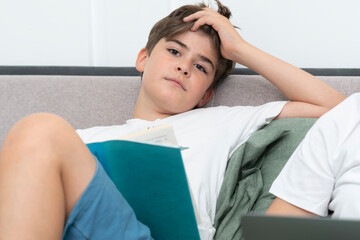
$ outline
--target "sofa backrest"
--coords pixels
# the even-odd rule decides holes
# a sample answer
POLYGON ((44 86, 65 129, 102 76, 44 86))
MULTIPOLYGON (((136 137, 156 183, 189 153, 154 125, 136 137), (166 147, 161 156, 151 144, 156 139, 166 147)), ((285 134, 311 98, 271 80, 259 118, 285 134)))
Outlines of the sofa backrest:
MULTIPOLYGON (((10 128, 20 119, 30 114, 38 112, 50 112, 59 115, 69 121, 75 129, 96 126, 116 125, 123 124, 127 119, 131 119, 141 81, 140 76, 97 76, 41 75, 0 75, 0 103, 1 107, 0 118, 0 146, 10 128)), ((270 101, 285 100, 285 96, 264 78, 258 75, 231 75, 215 92, 213 99, 205 107, 224 105, 232 106, 237 105, 259 105, 270 101)), ((348 96, 355 92, 360 92, 360 76, 325 76, 319 78, 348 96)))

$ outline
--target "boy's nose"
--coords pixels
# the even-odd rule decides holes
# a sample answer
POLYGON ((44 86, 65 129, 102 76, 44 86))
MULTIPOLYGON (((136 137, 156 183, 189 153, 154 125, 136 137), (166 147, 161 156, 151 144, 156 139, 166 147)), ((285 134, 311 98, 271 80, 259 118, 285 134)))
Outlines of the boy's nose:
POLYGON ((181 68, 183 67, 178 66, 177 69, 177 71, 182 72, 185 76, 189 76, 189 72, 185 69, 181 68))

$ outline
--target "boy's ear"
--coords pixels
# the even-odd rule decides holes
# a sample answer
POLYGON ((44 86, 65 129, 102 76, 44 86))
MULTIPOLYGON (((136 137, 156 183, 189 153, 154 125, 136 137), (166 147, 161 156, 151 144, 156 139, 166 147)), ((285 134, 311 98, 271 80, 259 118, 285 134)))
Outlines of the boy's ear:
POLYGON ((201 107, 205 105, 212 97, 214 93, 214 89, 210 89, 209 91, 208 89, 202 98, 197 105, 197 107, 201 107))
POLYGON ((138 54, 136 62, 136 69, 140 72, 144 72, 145 64, 148 56, 148 52, 146 48, 142 48, 138 54))

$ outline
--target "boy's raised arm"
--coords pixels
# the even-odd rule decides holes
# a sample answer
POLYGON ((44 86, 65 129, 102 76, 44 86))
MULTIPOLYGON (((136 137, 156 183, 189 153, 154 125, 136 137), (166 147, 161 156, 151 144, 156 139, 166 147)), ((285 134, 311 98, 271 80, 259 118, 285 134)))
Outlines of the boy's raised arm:
POLYGON ((314 76, 273 56, 262 51, 248 43, 241 37, 227 18, 208 8, 201 11, 197 12, 185 18, 184 21, 195 21, 192 31, 196 31, 200 26, 205 24, 210 25, 217 31, 221 40, 221 52, 224 58, 232 60, 253 70, 267 79, 283 92, 291 102, 287 103, 278 117, 319 117, 345 99, 346 97, 314 76))

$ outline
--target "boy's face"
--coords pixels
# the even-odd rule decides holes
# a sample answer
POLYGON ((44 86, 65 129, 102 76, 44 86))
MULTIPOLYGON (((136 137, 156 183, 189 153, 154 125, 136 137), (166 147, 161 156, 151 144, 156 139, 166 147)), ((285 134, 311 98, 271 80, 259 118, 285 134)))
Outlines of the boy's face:
POLYGON ((149 57, 147 50, 143 48, 138 56, 136 66, 139 71, 143 72, 142 85, 139 97, 141 97, 157 111, 167 115, 171 115, 187 111, 192 109, 196 106, 200 107, 206 104, 212 98, 213 90, 208 90, 214 78, 218 62, 218 58, 212 42, 208 36, 202 32, 198 31, 194 32, 188 31, 177 36, 170 40, 162 39, 156 44, 149 57))

